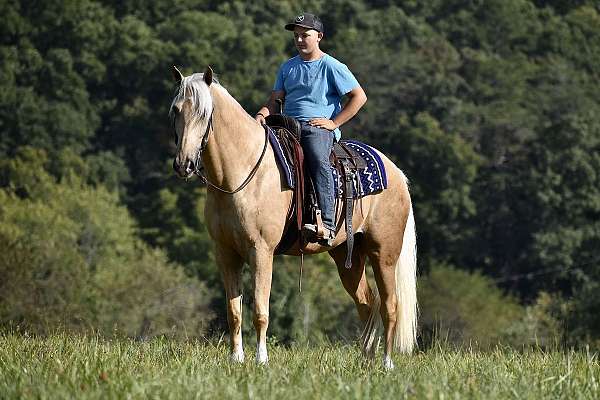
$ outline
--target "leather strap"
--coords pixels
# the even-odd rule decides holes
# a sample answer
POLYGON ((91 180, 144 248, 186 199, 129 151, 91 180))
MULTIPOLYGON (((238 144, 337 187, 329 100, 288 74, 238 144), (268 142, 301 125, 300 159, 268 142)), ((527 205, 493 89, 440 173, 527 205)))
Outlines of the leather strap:
POLYGON ((350 169, 350 163, 346 158, 341 161, 342 165, 342 169, 345 183, 344 188, 344 196, 345 200, 346 216, 345 220, 346 224, 347 242, 347 255, 345 263, 345 268, 350 269, 352 266, 352 255, 354 238, 352 225, 353 207, 353 181, 352 173, 350 169))
POLYGON ((303 170, 304 160, 303 149, 298 141, 294 140, 293 142, 294 146, 294 173, 296 182, 295 183, 296 216, 297 228, 300 232, 302 228, 303 212, 303 206, 305 194, 304 183, 304 175, 303 170))
MULTIPOLYGON (((242 182, 238 188, 234 190, 229 190, 222 188, 215 184, 209 181, 207 177, 203 173, 201 168, 197 168, 195 172, 197 176, 199 176, 204 183, 213 188, 223 193, 229 194, 233 194, 237 193, 245 188, 250 182, 255 175, 258 170, 266 152, 267 147, 268 143, 268 128, 265 124, 263 127, 265 131, 265 142, 260 156, 258 160, 253 168, 250 172, 246 179, 242 182)), ((199 151, 202 152, 203 148, 199 151)), ((209 141, 207 139, 206 143, 209 141)))

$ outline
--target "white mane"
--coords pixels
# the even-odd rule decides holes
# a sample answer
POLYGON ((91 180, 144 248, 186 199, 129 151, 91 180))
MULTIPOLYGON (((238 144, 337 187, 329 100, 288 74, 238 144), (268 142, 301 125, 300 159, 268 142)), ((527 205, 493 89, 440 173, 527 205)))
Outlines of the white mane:
MULTIPOLYGON (((188 99, 190 100, 192 113, 190 120, 191 123, 199 122, 209 118, 213 110, 213 101, 208 87, 204 81, 203 77, 204 73, 195 73, 191 75, 184 77, 181 82, 177 92, 170 106, 169 116, 173 118, 173 112, 174 106, 178 103, 188 99)), ((219 83, 215 81, 214 83, 219 83)))

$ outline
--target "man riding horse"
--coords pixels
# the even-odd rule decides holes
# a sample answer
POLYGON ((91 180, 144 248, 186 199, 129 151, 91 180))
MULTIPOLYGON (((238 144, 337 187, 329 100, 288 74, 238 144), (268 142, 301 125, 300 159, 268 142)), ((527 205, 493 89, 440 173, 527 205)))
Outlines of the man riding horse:
POLYGON ((299 54, 281 65, 269 100, 256 114, 255 119, 263 125, 267 116, 278 112, 278 101, 284 101, 284 114, 296 118, 301 124, 301 143, 309 171, 317 193, 317 201, 321 211, 317 213, 316 224, 307 224, 302 228, 325 245, 331 246, 335 237, 334 183, 329 158, 335 140, 339 141, 341 134, 339 127, 353 117, 365 103, 367 99, 365 92, 347 66, 321 50, 319 44, 324 34, 324 26, 318 16, 303 12, 284 28, 294 32, 294 41, 299 54), (348 101, 343 107, 340 100, 344 96, 348 96, 348 101))
POLYGON ((320 194, 318 202, 324 213, 323 223, 307 227, 323 239, 319 242, 308 242, 302 249, 290 248, 283 253, 290 255, 312 254, 328 251, 336 264, 342 284, 355 303, 360 319, 366 325, 361 342, 364 355, 372 355, 378 343, 378 320, 383 323, 384 342, 383 367, 393 369, 392 350, 410 353, 416 344, 417 321, 416 274, 417 258, 415 220, 406 176, 386 155, 365 144, 361 144, 361 156, 369 157, 380 173, 380 178, 362 182, 356 187, 374 189, 353 199, 348 189, 346 202, 360 201, 360 211, 350 215, 345 224, 338 224, 337 236, 333 240, 333 193, 328 156, 339 126, 349 120, 367 100, 364 91, 345 66, 321 51, 318 45, 323 36, 323 25, 314 15, 303 14, 285 28, 294 31, 299 55, 282 65, 270 99, 253 120, 223 86, 213 79, 212 68, 185 77, 175 66, 172 72, 179 86, 169 108, 177 140, 177 151, 172 165, 180 177, 188 178, 195 173, 203 177, 208 186, 204 213, 207 229, 214 241, 215 260, 221 272, 225 289, 232 362, 244 362, 242 324, 243 266, 247 263, 252 274, 254 306, 253 321, 256 332, 256 361, 260 364, 268 364, 267 335, 274 255, 285 233, 290 209, 295 197, 291 186, 282 185, 283 176, 274 145, 269 146, 270 132, 264 125, 264 117, 277 111, 276 99, 286 99, 284 112, 301 120, 307 160, 320 194), (378 291, 371 290, 366 274, 367 258, 373 271, 378 291), (350 99, 343 108, 340 103, 343 94, 350 99), (355 244, 350 251, 348 245, 352 240, 355 244))

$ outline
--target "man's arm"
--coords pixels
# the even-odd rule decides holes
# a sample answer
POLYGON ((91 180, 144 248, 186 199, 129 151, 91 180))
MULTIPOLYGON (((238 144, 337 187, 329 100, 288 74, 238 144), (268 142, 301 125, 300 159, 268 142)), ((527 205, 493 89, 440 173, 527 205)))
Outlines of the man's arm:
POLYGON ((277 100, 279 99, 284 100, 285 96, 285 91, 281 90, 282 91, 272 91, 270 97, 267 102, 257 113, 255 117, 256 121, 262 124, 265 124, 265 119, 268 115, 277 113, 279 112, 278 107, 277 100))
POLYGON ((367 97, 362 87, 358 86, 346 94, 349 98, 349 100, 343 107, 340 113, 332 120, 324 118, 314 118, 308 122, 313 126, 330 130, 334 130, 352 118, 367 101, 367 97))

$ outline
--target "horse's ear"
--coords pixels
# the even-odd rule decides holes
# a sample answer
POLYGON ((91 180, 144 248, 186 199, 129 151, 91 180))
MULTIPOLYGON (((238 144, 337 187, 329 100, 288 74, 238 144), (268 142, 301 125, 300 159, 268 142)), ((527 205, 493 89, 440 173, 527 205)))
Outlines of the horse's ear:
POLYGON ((183 75, 176 66, 172 66, 172 73, 174 78, 177 83, 181 83, 184 77, 183 75))
POLYGON ((213 80, 213 71, 211 67, 209 66, 207 66, 203 77, 205 82, 208 86, 210 86, 213 80))

